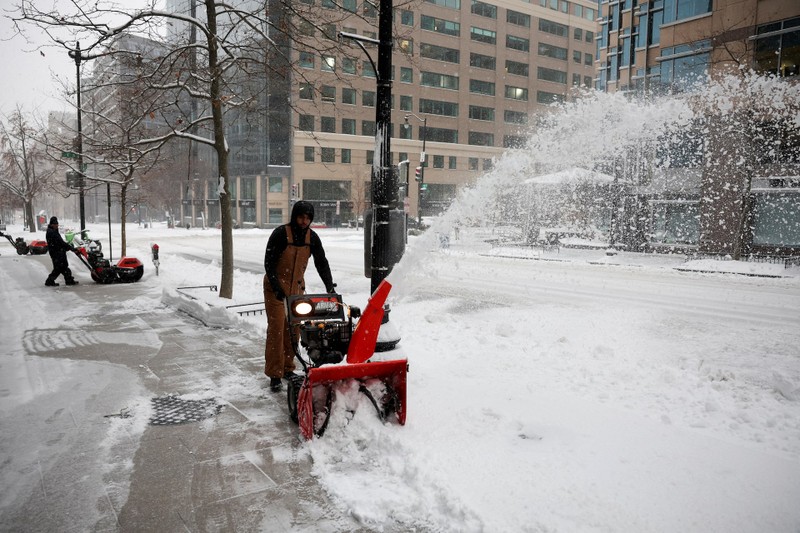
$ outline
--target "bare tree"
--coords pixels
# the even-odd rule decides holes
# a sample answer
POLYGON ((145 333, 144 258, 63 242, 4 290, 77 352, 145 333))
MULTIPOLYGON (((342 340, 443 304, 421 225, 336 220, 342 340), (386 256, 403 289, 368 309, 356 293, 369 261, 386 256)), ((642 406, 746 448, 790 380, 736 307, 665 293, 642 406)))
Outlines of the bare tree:
POLYGON ((55 172, 54 166, 47 164, 49 159, 43 144, 43 131, 32 126, 30 120, 18 105, 14 112, 0 121, 0 186, 21 200, 23 204, 25 223, 31 233, 36 231, 33 208, 33 200, 46 189, 55 172))

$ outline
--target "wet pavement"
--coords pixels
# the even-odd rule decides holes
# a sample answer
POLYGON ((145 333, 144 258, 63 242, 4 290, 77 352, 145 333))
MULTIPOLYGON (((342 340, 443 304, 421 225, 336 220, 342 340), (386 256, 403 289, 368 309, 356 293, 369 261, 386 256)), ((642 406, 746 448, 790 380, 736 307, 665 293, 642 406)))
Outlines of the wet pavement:
POLYGON ((146 276, 139 284, 98 285, 91 282, 86 272, 77 272, 81 286, 50 288, 42 286, 51 264, 47 256, 15 256, 10 248, 0 255, 0 488, 0 531, 30 532, 125 531, 177 532, 182 531, 359 531, 359 524, 336 509, 311 475, 311 463, 294 425, 288 419, 284 394, 270 393, 263 375, 263 337, 207 327, 192 318, 160 303, 160 287, 146 276), (152 424, 153 399, 175 394, 189 402, 202 400, 213 405, 203 420, 173 424, 152 424))

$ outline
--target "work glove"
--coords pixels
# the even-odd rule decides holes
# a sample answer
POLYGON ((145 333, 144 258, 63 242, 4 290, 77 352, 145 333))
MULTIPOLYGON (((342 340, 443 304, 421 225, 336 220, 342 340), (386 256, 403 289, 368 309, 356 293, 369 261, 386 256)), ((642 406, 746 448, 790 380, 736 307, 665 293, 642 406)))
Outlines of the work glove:
POLYGON ((333 283, 331 285, 326 288, 327 293, 336 293, 336 288, 337 284, 333 283))
POLYGON ((286 297, 285 293, 280 289, 274 291, 275 296, 279 301, 283 301, 286 297))

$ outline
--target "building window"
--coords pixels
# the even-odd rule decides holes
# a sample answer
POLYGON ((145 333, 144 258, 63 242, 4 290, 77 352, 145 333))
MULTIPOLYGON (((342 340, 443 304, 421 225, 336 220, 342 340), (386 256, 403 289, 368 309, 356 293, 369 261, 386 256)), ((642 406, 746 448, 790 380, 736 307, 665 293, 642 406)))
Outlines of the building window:
POLYGON ((366 107, 375 107, 376 103, 376 93, 373 91, 363 91, 362 96, 362 105, 366 107))
MULTIPOLYGON (((560 60, 566 61, 568 52, 567 48, 560 47, 545 43, 538 43, 538 55, 552 58, 560 60)), ((573 52, 573 54, 577 53, 580 58, 580 52, 573 52)))
POLYGON ((539 19, 539 31, 547 33, 561 37, 566 37, 568 34, 568 26, 554 22, 544 19, 539 19))
POLYGON ((530 15, 521 13, 511 10, 507 10, 507 14, 506 18, 508 23, 529 28, 530 26, 530 15))
POLYGON ((335 70, 336 62, 336 58, 332 56, 327 56, 323 55, 321 59, 322 60, 321 65, 321 71, 334 72, 335 70))
POLYGON ((518 50, 528 52, 530 47, 530 43, 529 39, 515 36, 511 35, 506 35, 506 47, 510 49, 518 50))
POLYGON ((422 15, 421 20, 421 29, 453 36, 460 36, 460 23, 437 18, 425 15, 422 15))
POLYGON ((453 63, 460 63, 460 51, 456 49, 439 46, 426 43, 421 43, 420 48, 420 57, 453 63))
POLYGON ((695 201, 666 201, 660 202, 656 201, 651 204, 652 214, 652 224, 650 242, 664 244, 697 244, 699 240, 700 226, 699 203, 695 201))
POLYGON ((413 69, 406 67, 400 67, 400 81, 403 83, 413 83, 413 69))
POLYGON ((354 88, 342 87, 342 103, 352 105, 356 105, 356 92, 354 88))
POLYGON ((346 148, 342 148, 341 151, 341 163, 346 164, 350 164, 351 162, 351 149, 346 148))
POLYGON ((583 81, 585 87, 587 88, 591 88, 593 83, 593 80, 591 76, 584 76, 583 81))
POLYGON ((483 69, 492 70, 496 70, 496 59, 495 57, 479 54, 474 53, 470 53, 470 66, 483 69))
POLYGON ((524 125, 528 123, 528 114, 525 112, 521 112, 509 110, 504 110, 504 122, 510 124, 515 124, 524 125))
POLYGON ((684 92, 692 89, 696 84, 705 82, 708 76, 710 56, 710 44, 706 41, 672 47, 661 48, 660 75, 660 82, 663 88, 677 92, 684 92))
POLYGON ((508 60, 506 62, 506 73, 510 74, 527 77, 529 76, 529 65, 526 63, 524 63, 508 60))
POLYGON ((471 40, 484 43, 491 44, 496 44, 496 32, 491 30, 475 27, 471 27, 470 36, 471 40))
POLYGON ((342 67, 342 71, 347 74, 356 75, 357 71, 356 61, 352 58, 342 58, 341 63, 342 67))
POLYGON ((504 135, 503 140, 503 148, 514 148, 519 149, 525 147, 527 141, 527 137, 514 135, 504 135))
MULTIPOLYGON (((573 36, 574 40, 582 41, 583 39, 583 30, 580 28, 574 28, 573 31, 573 36)), ((575 5, 578 6, 578 4, 575 5)))
POLYGON ((321 126, 320 131, 326 133, 335 133, 335 117, 330 117, 322 116, 321 119, 321 126))
POLYGON ((456 129, 439 128, 428 126, 426 130, 426 141, 436 142, 458 143, 458 130, 456 129))
POLYGON ((421 80, 420 84, 424 86, 456 90, 459 88, 459 80, 458 76, 449 75, 431 72, 421 72, 421 80))
POLYGON ((796 18, 759 26, 756 31, 754 50, 754 65, 757 71, 775 74, 784 77, 798 76, 800 72, 800 18, 796 18))
POLYGON ((279 193, 283 192, 283 178, 279 177, 272 176, 268 178, 269 185, 268 183, 268 191, 271 193, 279 193))
POLYGON ((367 150, 366 153, 366 164, 371 165, 374 163, 374 151, 372 150, 367 150))
POLYGON ((762 193, 754 195, 753 219, 753 245, 776 247, 800 247, 800 195, 795 192, 786 191, 773 193, 762 193))
POLYGON ((315 54, 308 52, 300 52, 299 63, 301 67, 305 68, 314 69, 315 67, 315 54))
POLYGON ((299 98, 306 100, 313 100, 314 88, 312 84, 308 83, 301 83, 299 86, 299 98))
POLYGON ((442 155, 434 155, 433 158, 433 168, 437 168, 441 169, 444 168, 444 156, 442 155))
POLYGON ((472 171, 477 171, 479 168, 479 160, 480 159, 472 157, 468 158, 468 169, 472 171))
POLYGON ((577 50, 573 50, 573 62, 580 64, 581 62, 582 55, 581 51, 577 50))
POLYGON ((314 115, 310 115, 300 114, 299 117, 299 128, 301 131, 312 132, 314 131, 314 115))
POLYGON ((480 80, 470 79, 470 93, 481 94, 491 96, 495 96, 495 84, 491 82, 480 80))
POLYGON ((559 103, 564 102, 565 98, 564 95, 549 92, 541 91, 537 91, 537 97, 536 99, 537 103, 547 105, 555 103, 559 103))
POLYGON ((351 189, 351 181, 339 180, 305 179, 303 182, 303 198, 307 200, 348 201, 351 197, 350 193, 351 189))
POLYGON ((307 162, 314 162, 314 147, 304 147, 304 161, 307 162))
POLYGON ((477 15, 493 19, 497 19, 497 7, 493 5, 482 2, 478 0, 472 0, 471 9, 471 13, 477 15))
POLYGON ((493 164, 492 159, 483 159, 482 168, 485 171, 489 171, 493 168, 493 164))
POLYGON ((342 118, 342 126, 341 133, 349 135, 356 135, 356 119, 342 118))
POLYGON ((528 101, 528 89, 524 88, 506 85, 505 88, 505 98, 516 100, 524 101, 528 101))
POLYGON ((401 10, 400 15, 400 20, 402 25, 410 26, 414 26, 414 15, 413 11, 405 10, 401 10))
POLYGON ((369 61, 362 61, 362 73, 364 77, 376 78, 376 74, 374 69, 372 65, 369 61))
POLYGON ((584 64, 590 67, 593 63, 593 55, 589 53, 585 53, 584 56, 584 64))
POLYGON ((581 83, 581 75, 579 74, 573 73, 572 76, 572 86, 575 87, 579 87, 581 83))
POLYGON ((537 67, 537 78, 540 80, 553 82, 557 83, 566 84, 567 82, 567 73, 559 70, 542 67, 537 67))
POLYGON ((320 92, 321 96, 321 100, 325 102, 336 102, 336 87, 334 86, 322 85, 320 92))
POLYGON ((709 13, 711 13, 713 0, 669 0, 664 3, 664 23, 668 23, 709 13))
POLYGON ((271 224, 281 224, 283 221, 283 209, 269 208, 268 211, 268 222, 271 224))
POLYGON ((413 55, 413 39, 398 39, 396 49, 400 52, 410 56, 413 55))
POLYGON ((460 0, 424 0, 429 3, 430 3, 444 7, 460 10, 461 7, 460 0))
POLYGON ((413 97, 409 96, 401 95, 400 100, 400 111, 413 111, 413 97))
POLYGON ((362 128, 361 135, 375 137, 376 127, 375 121, 362 120, 362 128))
POLYGON ((495 112, 494 108, 469 105, 469 118, 475 120, 494 121, 495 117, 495 112))
POLYGON ((409 124, 409 127, 400 127, 399 130, 399 138, 402 139, 412 139, 412 128, 409 124))
POLYGON ((457 169, 457 157, 455 156, 448 156, 448 169, 454 170, 457 169))
POLYGON ((321 161, 327 163, 331 163, 335 162, 335 149, 331 147, 322 147, 321 150, 321 161))
POLYGON ((470 131, 468 134, 468 145, 489 146, 494 146, 494 134, 490 133, 470 131))
POLYGON ((458 104, 452 102, 424 99, 419 99, 419 113, 431 114, 454 117, 458 117, 458 104))

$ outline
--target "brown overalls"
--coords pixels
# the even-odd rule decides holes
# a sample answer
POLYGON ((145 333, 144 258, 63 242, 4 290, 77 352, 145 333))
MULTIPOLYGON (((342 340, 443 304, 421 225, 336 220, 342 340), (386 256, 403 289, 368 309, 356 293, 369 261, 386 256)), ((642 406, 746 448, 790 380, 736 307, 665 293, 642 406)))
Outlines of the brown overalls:
MULTIPOLYGON (((263 280, 263 289, 265 306, 267 315, 267 329, 265 353, 265 373, 268 377, 282 378, 286 372, 292 372, 295 368, 293 347, 283 301, 277 299, 265 273, 263 280)), ((307 230, 304 244, 298 245, 294 244, 291 228, 287 223, 285 227, 287 234, 288 245, 281 255, 276 268, 277 275, 280 285, 286 296, 303 294, 305 290, 304 275, 311 253, 311 230, 307 230)), ((294 332, 295 342, 299 341, 297 327, 294 332)))

